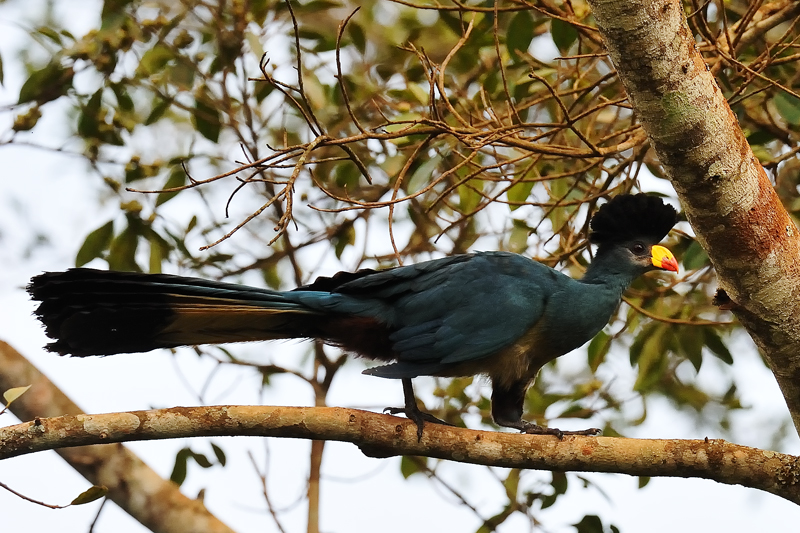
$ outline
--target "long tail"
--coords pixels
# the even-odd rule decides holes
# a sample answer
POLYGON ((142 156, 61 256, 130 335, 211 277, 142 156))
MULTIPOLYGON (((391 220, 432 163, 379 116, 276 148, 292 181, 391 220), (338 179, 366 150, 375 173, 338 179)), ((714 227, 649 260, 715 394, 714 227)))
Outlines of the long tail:
POLYGON ((65 272, 45 273, 32 279, 28 289, 33 299, 41 302, 36 312, 52 342, 46 346, 48 350, 64 355, 85 356, 149 351, 154 349, 190 345, 308 337, 316 337, 321 313, 288 298, 282 292, 171 275, 130 273, 81 269, 72 269, 65 272))

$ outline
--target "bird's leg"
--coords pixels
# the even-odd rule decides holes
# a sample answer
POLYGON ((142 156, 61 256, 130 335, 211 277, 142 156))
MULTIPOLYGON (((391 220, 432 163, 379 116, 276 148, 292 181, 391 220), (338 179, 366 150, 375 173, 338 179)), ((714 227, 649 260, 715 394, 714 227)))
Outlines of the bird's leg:
POLYGON ((566 435, 573 435, 592 436, 600 433, 601 429, 593 428, 577 431, 563 431, 557 428, 544 427, 522 419, 525 392, 528 386, 528 381, 519 381, 506 388, 493 383, 492 406, 492 415, 494 420, 499 426, 517 429, 524 433, 542 435, 553 435, 561 439, 566 435))
POLYGON ((423 429, 424 421, 439 424, 451 426, 453 425, 448 423, 420 410, 417 403, 413 390, 412 382, 410 378, 402 378, 405 406, 401 408, 396 408, 388 407, 384 409, 384 413, 394 414, 393 415, 402 413, 416 424, 418 441, 421 440, 423 429))

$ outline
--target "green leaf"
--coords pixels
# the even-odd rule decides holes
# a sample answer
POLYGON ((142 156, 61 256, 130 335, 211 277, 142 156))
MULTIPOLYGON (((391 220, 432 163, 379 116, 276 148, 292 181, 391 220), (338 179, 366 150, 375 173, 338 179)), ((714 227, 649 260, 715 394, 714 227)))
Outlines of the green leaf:
POLYGON ((61 35, 57 32, 51 28, 43 26, 36 29, 36 33, 37 33, 51 40, 56 44, 60 46, 62 45, 61 35))
POLYGON ((519 488, 520 476, 520 469, 514 468, 509 471, 508 475, 504 481, 503 479, 503 485, 506 491, 509 496, 514 497, 517 493, 519 488))
POLYGON ((574 26, 559 19, 551 19, 551 32, 552 38, 557 47, 562 54, 568 53, 569 49, 578 40, 578 33, 574 26))
POLYGON ((162 264, 169 254, 172 248, 168 242, 155 231, 151 228, 147 228, 147 237, 150 244, 150 250, 149 273, 160 273, 162 264))
POLYGON ((681 355, 687 358, 692 364, 697 372, 700 370, 702 363, 702 348, 704 344, 703 332, 700 328, 689 326, 687 327, 682 327, 674 331, 675 336, 677 339, 681 355))
POLYGON ((205 468, 209 468, 213 466, 211 462, 205 455, 198 452, 191 451, 191 456, 200 467, 205 468))
POLYGON ((587 515, 578 523, 572 525, 577 529, 577 533, 604 533, 604 528, 601 519, 595 515, 587 515))
POLYGON ((666 325, 659 323, 652 323, 646 326, 643 331, 633 342, 630 349, 631 363, 638 363, 638 373, 634 388, 637 392, 645 391, 658 381, 667 362, 665 340, 665 333, 669 330, 666 325))
POLYGON ((776 140, 775 134, 765 130, 760 129, 748 134, 746 138, 748 143, 750 146, 763 145, 776 140))
POLYGON ((196 264, 200 261, 192 255, 194 254, 186 246, 184 239, 174 234, 167 229, 164 229, 164 231, 169 237, 172 244, 177 251, 182 255, 187 258, 191 260, 196 264))
POLYGON ((341 258, 342 253, 347 246, 355 244, 356 232, 352 223, 343 225, 340 231, 332 237, 331 241, 334 245, 335 254, 337 259, 341 258))
POLYGON ((264 51, 263 46, 261 40, 261 36, 249 30, 245 32, 245 39, 249 47, 251 52, 256 58, 260 58, 264 55, 264 51))
POLYGON ((416 457, 402 456, 400 468, 401 474, 406 480, 415 473, 424 472, 424 467, 422 466, 427 464, 427 459, 424 457, 416 457))
POLYGON ((442 160, 442 156, 437 154, 432 157, 420 165, 406 182, 405 186, 407 194, 412 194, 419 191, 421 189, 430 181, 435 171, 442 160))
POLYGON ((280 289, 281 285, 281 279, 277 264, 273 262, 261 268, 261 273, 263 278, 268 287, 276 290, 280 289))
POLYGON ((134 110, 134 104, 132 99, 129 95, 126 88, 123 84, 119 83, 111 84, 111 88, 115 95, 120 110, 130 112, 134 110))
POLYGON ((219 111, 217 107, 211 104, 206 95, 202 94, 196 98, 195 107, 192 113, 193 122, 198 132, 211 141, 217 143, 221 129, 221 119, 219 111))
POLYGON ((118 25, 126 16, 124 9, 133 0, 105 0, 102 11, 101 18, 101 28, 106 29, 118 25))
POLYGON ((168 109, 172 103, 173 100, 167 99, 165 100, 159 100, 153 107, 149 115, 145 121, 145 125, 150 125, 154 123, 160 119, 165 113, 168 109))
POLYGON ((185 481, 188 469, 188 460, 191 454, 190 448, 183 448, 177 453, 173 470, 170 476, 170 480, 179 486, 185 481))
POLYGON ((449 403, 454 404, 459 404, 460 408, 471 404, 472 398, 466 395, 466 388, 474 381, 474 377, 468 377, 466 378, 458 378, 451 380, 449 384, 443 388, 437 388, 434 394, 438 397, 446 398, 449 403))
POLYGON ((638 487, 639 489, 643 488, 647 485, 648 485, 651 479, 651 477, 647 476, 639 476, 638 479, 638 487))
POLYGON ((188 463, 189 459, 193 459, 197 464, 203 468, 209 468, 213 466, 207 457, 203 454, 193 451, 189 447, 185 447, 176 454, 175 464, 169 479, 178 485, 180 485, 185 481, 188 470, 188 463))
POLYGON ((459 197, 459 211, 464 214, 471 213, 479 204, 482 197, 479 192, 482 188, 483 183, 482 180, 473 179, 468 182, 458 186, 457 190, 459 197))
POLYGON ((220 447, 213 443, 210 444, 214 453, 219 464, 224 467, 226 464, 226 456, 224 452, 220 447))
POLYGON ((190 64, 185 60, 181 60, 169 69, 169 80, 181 90, 191 90, 194 84, 195 77, 196 73, 195 66, 190 64))
POLYGON ((604 361, 611 345, 611 337, 601 330, 590 342, 588 348, 588 362, 590 367, 593 372, 596 372, 601 363, 604 361))
POLYGON ((695 270, 704 267, 710 263, 709 259, 705 251, 697 241, 693 241, 686 250, 686 251, 681 258, 681 260, 685 268, 689 270, 695 270))
POLYGON ((254 95, 258 103, 260 103, 268 96, 272 93, 275 87, 271 83, 263 82, 256 81, 256 87, 254 95))
POLYGON ((3 397, 6 402, 6 408, 14 401, 30 389, 31 385, 27 386, 17 387, 6 390, 3 394, 3 397))
POLYGON ((164 44, 158 44, 146 51, 142 57, 136 70, 137 75, 147 77, 151 76, 163 70, 171 61, 175 59, 175 55, 173 51, 164 44))
POLYGON ((88 138, 97 138, 100 132, 100 112, 102 101, 102 87, 92 95, 85 106, 83 106, 78 123, 78 134, 83 137, 88 138))
MULTIPOLYGON (((662 351, 657 351, 661 346, 653 344, 644 351, 640 360, 639 358, 637 379, 634 385, 634 390, 638 392, 642 392, 648 390, 657 383, 666 367, 667 359, 662 351)), ((654 336, 649 340, 654 340, 654 336)))
POLYGON ((32 73, 22 86, 20 90, 18 103, 22 104, 31 101, 35 101, 41 104, 54 100, 65 94, 71 85, 74 72, 71 68, 64 68, 58 62, 53 62, 41 69, 32 73))
POLYGON ((362 26, 356 23, 352 22, 348 26, 348 33, 353 43, 361 54, 364 54, 366 49, 366 36, 362 26))
MULTIPOLYGON (((163 187, 163 189, 168 189, 183 186, 186 182, 186 173, 182 167, 174 167, 163 187)), ((158 194, 156 201, 156 207, 160 206, 176 196, 180 191, 175 192, 163 192, 158 194)))
POLYGON ((125 183, 130 183, 144 178, 148 176, 146 176, 144 167, 141 164, 139 156, 133 156, 130 161, 126 164, 125 169, 125 183))
POLYGON ((255 22, 259 27, 263 26, 267 15, 271 12, 271 8, 272 2, 269 0, 251 0, 249 3, 249 13, 253 18, 255 22))
POLYGON ((727 364, 733 364, 733 360, 732 355, 725 345, 718 333, 712 327, 704 328, 704 338, 705 344, 714 355, 727 364))
POLYGON ((507 46, 512 55, 515 57, 526 53, 534 36, 534 27, 533 16, 529 10, 520 10, 512 19, 508 27, 506 41, 507 46))
POLYGON ((113 235, 113 220, 112 220, 89 233, 83 243, 76 256, 75 263, 77 267, 81 267, 96 258, 101 257, 102 253, 107 250, 111 242, 113 235))
MULTIPOLYGON (((518 182, 509 188, 506 194, 509 202, 521 203, 527 201, 535 183, 531 180, 526 182, 518 182)), ((520 208, 520 205, 509 205, 510 212, 520 208)))
POLYGON ((456 36, 461 38, 463 31, 462 22, 463 24, 463 18, 461 14, 454 14, 448 11, 441 11, 439 14, 439 20, 456 36))
POLYGON ((556 494, 565 494, 567 490, 568 486, 568 478, 564 472, 552 472, 552 485, 556 494))
POLYGON ((430 101, 430 96, 429 87, 416 83, 409 83, 408 86, 408 93, 403 93, 406 94, 410 93, 410 94, 415 100, 424 106, 428 106, 430 101))
POLYGON ((641 331, 634 339, 629 349, 629 357, 631 365, 635 365, 638 361, 644 348, 644 344, 654 332, 657 324, 651 323, 643 327, 641 331))
POLYGON ((352 161, 348 160, 340 163, 335 166, 332 173, 332 177, 337 186, 348 189, 357 189, 361 176, 359 171, 355 164, 352 161))
POLYGON ((163 262, 167 255, 163 253, 163 248, 159 244, 154 242, 150 239, 150 254, 148 268, 149 273, 162 273, 162 266, 163 262))
POLYGON ((343 3, 332 0, 313 0, 306 3, 301 3, 294 7, 296 13, 312 13, 323 12, 333 8, 343 7, 343 3))
POLYGON ((555 494, 546 495, 541 497, 541 509, 543 510, 548 508, 554 504, 557 500, 559 495, 554 493, 555 494))
POLYGON ((508 250, 517 253, 522 253, 528 248, 528 239, 531 234, 531 229, 522 221, 514 219, 512 222, 512 228, 508 238, 508 250))
POLYGON ((413 132, 414 128, 414 124, 408 123, 425 118, 421 114, 414 112, 408 112, 404 113, 400 113, 394 117, 391 124, 385 126, 384 130, 389 133, 393 133, 401 131, 413 132))
POLYGON ((107 495, 109 490, 107 487, 103 486, 94 485, 73 499, 70 505, 83 505, 97 500, 107 495))
POLYGON ((124 271, 142 271, 136 262, 135 257, 138 244, 139 233, 129 224, 117 237, 113 239, 109 247, 108 261, 110 269, 124 271))
POLYGON ((789 123, 795 125, 800 125, 800 99, 786 93, 781 92, 773 97, 773 101, 780 115, 789 123))

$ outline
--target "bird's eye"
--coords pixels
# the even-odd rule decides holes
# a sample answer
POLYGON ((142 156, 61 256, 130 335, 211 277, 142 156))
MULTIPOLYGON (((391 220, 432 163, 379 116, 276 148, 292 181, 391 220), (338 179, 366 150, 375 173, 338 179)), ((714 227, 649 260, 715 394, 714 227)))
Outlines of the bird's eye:
POLYGON ((634 243, 631 249, 636 254, 641 254, 645 252, 646 247, 641 243, 634 243))

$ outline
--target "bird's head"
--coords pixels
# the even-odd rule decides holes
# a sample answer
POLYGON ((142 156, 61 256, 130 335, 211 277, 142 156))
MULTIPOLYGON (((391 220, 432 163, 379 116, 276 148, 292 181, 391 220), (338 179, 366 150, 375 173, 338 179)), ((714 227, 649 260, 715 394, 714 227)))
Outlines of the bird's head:
POLYGON ((657 269, 678 272, 678 264, 673 254, 666 248, 657 244, 664 238, 677 221, 677 215, 675 209, 657 197, 643 194, 621 195, 614 198, 600 208, 591 221, 590 241, 599 246, 597 255, 613 255, 619 268, 631 268, 639 273, 657 269))
POLYGON ((611 253, 618 256, 621 260, 620 263, 627 263, 634 266, 642 272, 653 270, 662 270, 678 272, 678 266, 677 261, 671 251, 664 247, 656 244, 649 243, 643 240, 632 240, 632 241, 620 243, 613 246, 601 247, 597 254, 606 253, 611 253))

